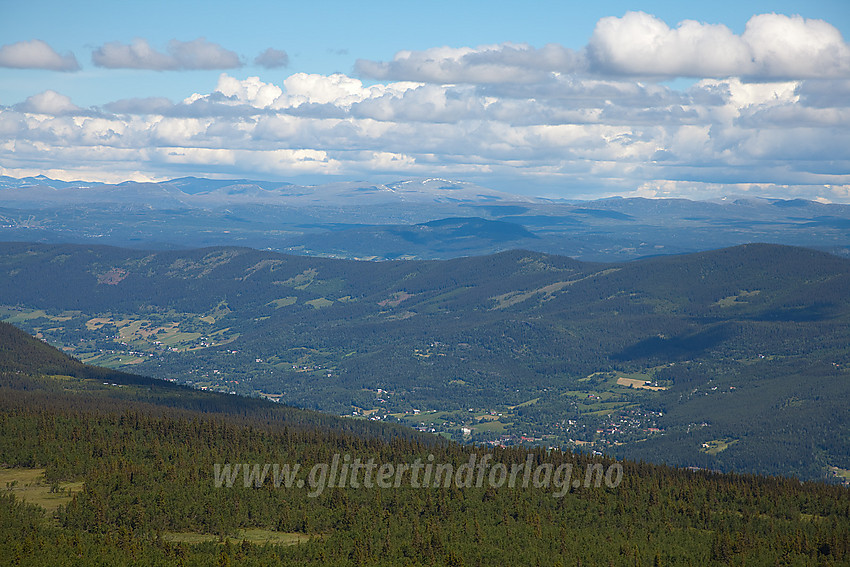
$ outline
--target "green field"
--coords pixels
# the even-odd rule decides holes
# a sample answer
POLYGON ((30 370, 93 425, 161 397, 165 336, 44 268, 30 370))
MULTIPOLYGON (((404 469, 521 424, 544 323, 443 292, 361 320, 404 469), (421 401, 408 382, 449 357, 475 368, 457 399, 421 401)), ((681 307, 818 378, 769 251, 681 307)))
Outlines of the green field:
POLYGON ((713 440, 703 443, 701 447, 701 451, 710 455, 716 455, 726 450, 731 446, 739 442, 735 439, 719 439, 717 440, 713 440))
POLYGON ((40 506, 52 514, 60 506, 67 505, 71 500, 74 493, 79 492, 82 488, 83 482, 68 482, 58 483, 51 485, 44 480, 44 469, 27 468, 0 468, 0 490, 5 490, 12 493, 18 498, 32 504, 40 506))
POLYGON ((173 543, 180 543, 195 544, 213 542, 219 542, 224 543, 225 540, 242 541, 260 545, 296 545, 310 540, 313 536, 304 534, 279 532, 256 528, 258 529, 240 529, 234 536, 223 538, 217 535, 192 532, 167 532, 163 534, 163 540, 173 543))

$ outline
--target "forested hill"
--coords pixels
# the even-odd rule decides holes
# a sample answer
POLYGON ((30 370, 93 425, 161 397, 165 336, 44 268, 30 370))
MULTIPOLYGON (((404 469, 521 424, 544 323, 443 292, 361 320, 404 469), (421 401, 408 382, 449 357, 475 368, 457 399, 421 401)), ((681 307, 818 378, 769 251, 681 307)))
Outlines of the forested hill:
MULTIPOLYGON (((0 267, 5 275, 0 285, 3 301, 39 305, 55 309, 139 309, 165 306, 184 311, 199 311, 224 298, 237 309, 257 308, 288 291, 300 301, 321 297, 338 302, 341 296, 357 300, 401 289, 417 294, 452 289, 457 297, 451 307, 486 308, 496 293, 534 291, 549 283, 568 283, 571 288, 550 290, 555 297, 568 296, 583 305, 594 298, 584 293, 576 295, 573 288, 593 287, 605 291, 639 291, 655 298, 664 298, 676 305, 686 302, 696 309, 710 308, 720 293, 732 294, 743 288, 759 289, 763 293, 799 288, 805 284, 842 284, 846 281, 828 282, 824 277, 847 275, 849 260, 806 248, 755 244, 679 256, 663 256, 624 263, 590 263, 535 252, 517 251, 445 261, 403 261, 369 262, 295 256, 243 248, 220 248, 150 252, 100 246, 0 243, 0 267), (582 285, 579 276, 594 275, 591 285, 582 285)), ((535 301, 520 306, 533 307, 535 301)))
POLYGON ((77 360, 70 357, 58 349, 42 341, 36 340, 28 334, 7 323, 0 323, 0 371, 33 374, 75 374, 85 370, 86 366, 77 360))
POLYGON ((526 251, 440 261, 365 262, 293 256, 238 247, 156 252, 102 247, 16 243, 0 245, 0 316, 86 362, 186 383, 198 388, 266 397, 300 407, 403 423, 467 441, 498 444, 535 443, 713 469, 836 479, 850 471, 850 422, 845 401, 850 395, 850 260, 804 248, 770 245, 748 245, 689 255, 656 257, 625 263, 600 264, 526 251))
MULTIPOLYGON (((500 292, 532 291, 549 283, 568 282, 571 292, 582 275, 594 275, 592 286, 604 291, 639 291, 677 304, 687 302, 700 309, 709 308, 719 293, 732 293, 742 288, 759 288, 761 293, 825 282, 810 279, 847 273, 850 261, 829 254, 798 247, 755 244, 679 256, 663 256, 624 263, 590 263, 535 252, 517 251, 445 261, 403 261, 369 262, 295 256, 243 248, 220 248, 150 252, 100 246, 0 243, 0 265, 5 275, 0 286, 3 301, 36 304, 55 309, 123 309, 167 306, 179 310, 202 310, 223 297, 236 308, 257 308, 288 290, 300 300, 321 297, 338 301, 341 294, 355 300, 405 288, 410 294, 452 289, 457 295, 451 306, 473 308, 490 307, 487 301, 500 292)), ((582 304, 595 298, 556 289, 555 297, 568 295, 582 304)))
POLYGON ((0 375, 0 480, 5 488, 0 497, 0 563, 12 565, 195 566, 226 565, 272 566, 505 565, 670 565, 844 565, 850 560, 850 491, 843 487, 748 475, 725 475, 539 449, 470 447, 451 443, 427 443, 422 437, 377 435, 369 422, 337 419, 315 420, 315 414, 248 399, 196 391, 82 365, 0 323, 0 344, 4 345, 0 375), (451 468, 448 484, 413 481, 409 474, 396 483, 331 480, 321 474, 332 461, 412 468, 428 463, 451 468), (293 480, 326 479, 313 485, 260 476, 265 463, 304 468, 293 480), (507 484, 488 471, 520 470, 528 466, 530 480, 507 484), (216 467, 242 465, 229 484, 216 467), (483 469, 483 484, 461 480, 483 469), (340 430, 355 422, 364 429, 340 430))
POLYGON ((263 400, 198 390, 167 381, 85 364, 7 323, 0 322, 0 390, 5 408, 22 408, 35 406, 58 407, 67 409, 96 408, 120 412, 125 411, 169 412, 190 417, 206 414, 237 423, 263 424, 270 427, 350 434, 367 439, 380 439, 387 441, 400 438, 415 439, 427 444, 438 443, 435 438, 398 425, 340 418, 319 412, 290 407, 263 400))

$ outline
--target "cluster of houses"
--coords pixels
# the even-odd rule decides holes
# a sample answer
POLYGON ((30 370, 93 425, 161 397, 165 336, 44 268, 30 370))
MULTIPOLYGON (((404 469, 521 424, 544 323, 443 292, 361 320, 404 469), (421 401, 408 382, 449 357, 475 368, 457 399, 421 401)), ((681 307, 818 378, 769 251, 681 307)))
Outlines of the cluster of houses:
POLYGON ((496 439, 485 442, 485 445, 496 447, 505 447, 529 444, 538 444, 542 442, 544 438, 522 435, 501 435, 496 439))

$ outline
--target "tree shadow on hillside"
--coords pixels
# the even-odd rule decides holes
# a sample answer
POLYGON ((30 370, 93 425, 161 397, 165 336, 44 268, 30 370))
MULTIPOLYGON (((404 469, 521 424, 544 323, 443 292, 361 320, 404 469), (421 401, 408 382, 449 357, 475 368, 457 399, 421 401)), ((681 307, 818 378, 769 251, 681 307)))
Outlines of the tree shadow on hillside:
POLYGON ((676 360, 692 358, 714 347, 733 335, 734 331, 727 325, 720 325, 693 334, 668 338, 655 336, 642 340, 611 356, 612 361, 629 361, 648 358, 659 358, 669 360, 676 360))
POLYGON ((752 318, 759 321, 794 322, 808 322, 821 321, 835 317, 840 308, 832 304, 821 302, 806 306, 781 308, 774 309, 758 314, 752 318))

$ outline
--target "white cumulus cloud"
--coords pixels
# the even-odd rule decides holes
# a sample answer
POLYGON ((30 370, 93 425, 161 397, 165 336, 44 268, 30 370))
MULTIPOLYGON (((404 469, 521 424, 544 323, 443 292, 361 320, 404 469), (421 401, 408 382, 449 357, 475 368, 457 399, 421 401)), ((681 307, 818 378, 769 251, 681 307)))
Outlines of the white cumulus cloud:
POLYGON ((706 24, 686 19, 673 29, 656 16, 640 12, 630 12, 622 17, 605 17, 598 22, 587 48, 590 68, 596 72, 614 75, 636 75, 666 77, 746 77, 759 80, 850 77, 850 48, 836 28, 827 22, 777 14, 755 15, 748 21, 745 32, 739 36, 723 25, 706 24))
POLYGON ((850 78, 850 48, 836 28, 823 20, 805 19, 799 16, 787 16, 779 14, 764 14, 751 17, 742 38, 752 50, 756 71, 753 75, 757 78, 778 78, 782 79, 813 78, 850 78))
POLYGON ((415 81, 442 84, 540 84, 558 75, 569 74, 617 77, 642 77, 659 80, 677 77, 712 78, 742 77, 751 80, 771 80, 817 78, 850 78, 850 48, 836 28, 825 21, 778 14, 755 15, 748 22, 744 34, 738 35, 725 25, 685 20, 672 27, 656 16, 642 12, 627 12, 623 17, 606 17, 599 20, 586 47, 578 52, 557 44, 547 44, 541 48, 511 43, 474 47, 441 47, 418 51, 399 51, 391 61, 357 60, 355 67, 359 74, 370 79, 415 81))
POLYGON ((0 67, 24 69, 41 69, 59 71, 78 71, 80 67, 75 57, 71 52, 61 56, 55 50, 42 40, 34 39, 35 40, 17 42, 0 47, 0 67))
POLYGON ((713 77, 731 75, 743 70, 748 74, 752 69, 751 54, 745 42, 724 25, 708 25, 690 20, 682 21, 677 28, 671 29, 665 22, 654 16, 641 12, 630 12, 621 18, 615 17, 602 18, 597 24, 588 46, 588 55, 595 71, 607 74, 713 77))
POLYGON ((264 108, 269 106, 275 102, 283 93, 281 88, 272 84, 264 83, 257 77, 251 77, 241 81, 226 74, 222 74, 219 78, 215 91, 219 92, 228 97, 234 97, 241 102, 244 102, 260 108, 264 108))
POLYGON ((16 109, 27 113, 51 115, 54 116, 78 113, 82 110, 72 102, 70 98, 62 94, 52 90, 48 90, 27 98, 26 101, 16 106, 16 109))

